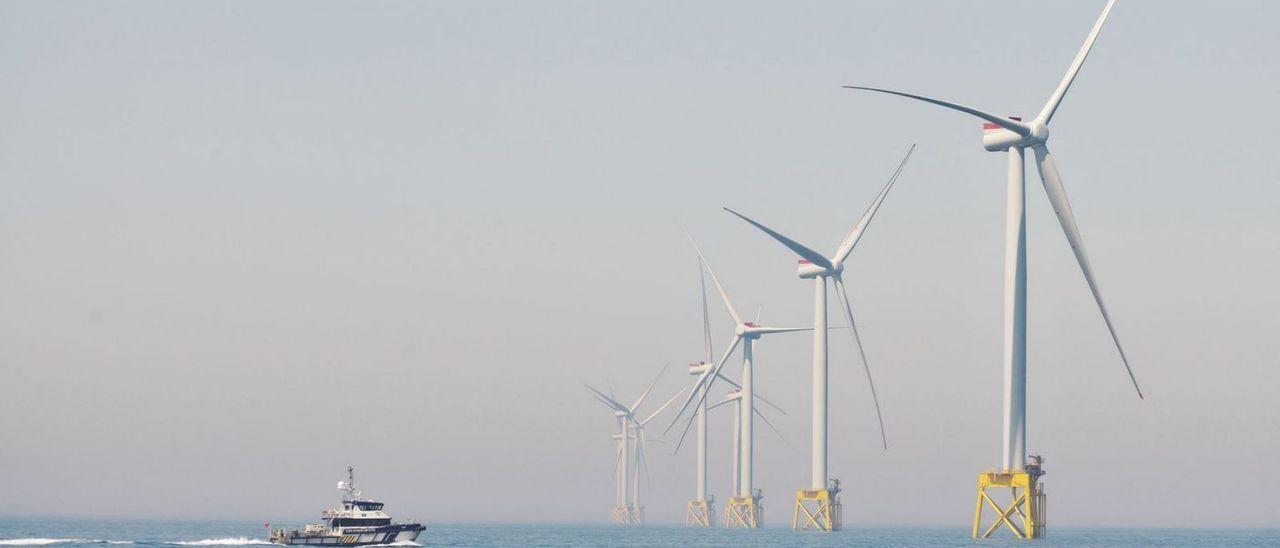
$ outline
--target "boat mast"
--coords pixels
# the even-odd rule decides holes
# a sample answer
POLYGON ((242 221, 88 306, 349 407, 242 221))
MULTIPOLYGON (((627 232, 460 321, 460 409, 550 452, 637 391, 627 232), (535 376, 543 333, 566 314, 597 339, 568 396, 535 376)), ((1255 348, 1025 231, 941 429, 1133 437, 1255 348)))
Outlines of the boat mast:
POLYGON ((348 474, 348 479, 346 485, 346 493, 344 498, 344 502, 354 500, 355 491, 354 482, 353 467, 349 464, 347 468, 348 474))

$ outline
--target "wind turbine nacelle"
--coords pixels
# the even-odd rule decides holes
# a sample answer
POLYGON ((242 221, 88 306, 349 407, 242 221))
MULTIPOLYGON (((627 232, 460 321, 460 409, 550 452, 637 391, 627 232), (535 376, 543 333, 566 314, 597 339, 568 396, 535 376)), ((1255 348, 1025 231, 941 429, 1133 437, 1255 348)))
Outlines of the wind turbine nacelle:
POLYGON ((803 279, 811 279, 826 273, 826 269, 820 266, 815 265, 807 260, 802 259, 798 261, 797 269, 799 277, 803 279))
POLYGON ((689 364, 689 375, 701 375, 706 372, 709 367, 709 364, 701 362, 689 364))
MULTIPOLYGON (((991 151, 1001 151, 1009 149, 1010 147, 1022 144, 1025 139, 1023 136, 990 122, 983 123, 983 144, 986 150, 991 151)), ((1022 122, 1022 118, 1017 116, 1010 116, 1009 119, 1022 122)))

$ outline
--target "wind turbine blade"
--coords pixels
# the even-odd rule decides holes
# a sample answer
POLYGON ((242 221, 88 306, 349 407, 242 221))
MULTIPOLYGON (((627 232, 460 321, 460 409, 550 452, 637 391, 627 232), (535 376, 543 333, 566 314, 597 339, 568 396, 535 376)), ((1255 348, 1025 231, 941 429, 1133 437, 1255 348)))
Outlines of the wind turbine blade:
POLYGON ((629 413, 629 410, 623 405, 615 400, 589 385, 584 385, 603 400, 611 407, 618 411, 629 413))
POLYGON ((786 333, 804 331, 812 331, 813 327, 758 327, 750 329, 751 333, 762 334, 786 333))
POLYGON ((637 462, 642 465, 646 481, 646 486, 652 489, 652 485, 651 474, 648 468, 647 458, 645 456, 645 449, 646 441, 643 428, 639 428, 637 431, 637 462))
POLYGON ((738 397, 729 397, 725 399, 712 405, 708 406, 708 410, 714 409, 721 406, 738 400, 738 397))
POLYGON ((644 401, 669 367, 671 363, 667 363, 640 397, 628 410, 628 412, 634 412, 644 401))
POLYGON ((917 146, 913 144, 889 180, 848 235, 835 254, 834 260, 835 264, 843 264, 856 245, 880 206, 899 176, 917 146))
MULTIPOLYGON (((755 397, 764 403, 773 408, 781 414, 788 414, 782 408, 770 400, 759 394, 756 394, 755 397)), ((731 386, 737 389, 742 389, 741 385, 732 379, 724 375, 718 375, 718 378, 723 380, 731 386)), ((813 328, 805 328, 809 330, 813 328)))
POLYGON ((708 307, 706 295, 705 276, 701 258, 699 262, 701 302, 704 332, 704 348, 705 362, 708 363, 713 359, 713 353, 712 338, 708 307))
POLYGON ((783 409, 776 404, 767 399, 759 394, 755 394, 755 398, 768 405, 783 415, 787 414, 783 409))
POLYGON ((726 207, 724 210, 738 217, 761 230, 790 249, 798 255, 816 265, 826 268, 833 268, 833 264, 823 255, 735 211, 726 207))
POLYGON ((1037 117, 1036 120, 1045 124, 1049 123, 1055 112, 1084 63, 1102 28, 1116 0, 1109 0, 1073 61, 1063 79, 1050 97, 1037 117))
POLYGON ((623 450, 620 444, 616 454, 614 472, 615 478, 617 474, 621 465, 622 459, 623 450))
POLYGON ((753 413, 758 417, 789 447, 794 448, 786 437, 781 433, 779 429, 775 427, 759 409, 753 409, 753 413))
POLYGON ((735 325, 739 325, 743 323, 740 316, 733 305, 727 293, 719 281, 717 276, 702 252, 696 241, 689 237, 694 246, 703 266, 710 275, 720 294, 729 314, 735 323, 735 325))
POLYGON ((705 400, 710 389, 717 377, 721 377, 720 372, 730 356, 742 339, 735 335, 731 345, 727 348, 719 362, 714 368, 703 373, 700 377, 698 382, 695 386, 695 390, 689 394, 689 398, 685 400, 679 411, 664 431, 664 434, 670 431, 692 402, 697 398, 699 406, 703 400, 705 400))
POLYGON ((694 412, 687 421, 677 442, 673 451, 672 455, 678 454, 678 452, 682 446, 684 440, 689 432, 697 416, 694 412))
POLYGON ((885 89, 859 86, 842 86, 848 89, 871 91, 889 94, 918 100, 966 113, 982 119, 1024 136, 1029 136, 1031 132, 1030 127, 1023 123, 966 106, 928 97, 902 92, 885 89))
POLYGON ((684 393, 685 389, 682 388, 647 418, 641 421, 640 425, 642 428, 657 416, 681 395, 684 393))
POLYGON ((592 395, 594 400, 599 402, 607 407, 611 409, 616 409, 612 404, 598 396, 592 395))
MULTIPOLYGON (((688 433, 693 423, 698 417, 696 410, 690 417, 686 423, 678 440, 673 450, 673 455, 677 454, 682 446, 684 439, 686 439, 688 433)), ((699 389, 695 386, 694 391, 699 389)))
POLYGON ((727 383, 731 386, 737 389, 741 389, 742 387, 738 382, 727 376, 722 374, 716 376, 721 379, 727 383))
POLYGON ((875 408, 880 431, 882 438, 882 447, 887 450, 887 437, 885 433, 881 411, 877 395, 867 359, 859 336, 856 329, 851 307, 841 276, 835 276, 833 280, 848 324, 849 330, 862 361, 875 408))
POLYGON ((1119 353, 1127 373, 1140 399, 1144 399, 1141 390, 1128 361, 1101 295, 1090 263, 1086 254, 1083 242, 1057 169, 1052 156, 1046 146, 1042 144, 1033 147, 1042 181, 1051 204, 1058 218, 1091 292, 1119 353))

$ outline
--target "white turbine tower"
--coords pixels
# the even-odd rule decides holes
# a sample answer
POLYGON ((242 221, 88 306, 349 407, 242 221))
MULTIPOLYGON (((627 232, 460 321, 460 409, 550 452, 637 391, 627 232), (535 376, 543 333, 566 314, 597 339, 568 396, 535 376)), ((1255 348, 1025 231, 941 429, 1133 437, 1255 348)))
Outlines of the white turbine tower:
MULTIPOLYGON (((707 453, 708 427, 707 410, 728 402, 728 400, 710 406, 704 397, 695 408, 695 413, 686 425, 674 451, 678 452, 691 426, 696 425, 697 458, 696 467, 696 498, 688 503, 685 519, 685 526, 712 526, 714 522, 714 497, 708 494, 708 457, 707 453)), ((709 315, 707 306, 705 280, 702 275, 705 271, 699 258, 701 302, 704 331, 704 344, 705 360, 689 365, 689 374, 700 377, 692 388, 694 394, 706 388, 701 383, 701 376, 715 368, 711 362, 712 354, 712 346, 709 315)), ((757 393, 754 398, 772 407, 780 413, 786 414, 781 408, 757 393)), ((725 375, 717 374, 718 379, 722 380, 738 390, 742 388, 740 384, 725 375)), ((735 419, 733 447, 736 455, 739 449, 737 419, 735 419)), ((770 428, 774 427, 757 408, 756 413, 770 428)), ((739 481, 735 470, 733 484, 735 491, 739 481)), ((735 467, 739 464, 735 455, 733 462, 735 467)))
POLYGON ((655 411, 645 418, 641 420, 636 413, 661 377, 661 371, 640 397, 629 407, 619 402, 614 398, 588 385, 587 388, 592 391, 599 402, 613 410, 619 426, 619 433, 612 437, 619 440, 618 456, 615 465, 615 472, 617 488, 616 503, 612 516, 613 522, 635 526, 644 522, 644 509, 639 500, 639 476, 642 467, 648 468, 644 459, 646 440, 643 428, 685 392, 682 388, 655 411))
POLYGON ((761 527, 760 491, 753 487, 753 433, 755 404, 753 343, 765 335, 810 330, 805 327, 766 327, 742 319, 713 270, 699 249, 698 253, 704 267, 718 289, 729 315, 735 323, 735 336, 716 367, 703 373, 698 382, 672 423, 676 422, 692 400, 697 398, 699 407, 704 406, 709 389, 720 376, 720 370, 740 343, 743 347, 743 365, 741 381, 741 399, 739 444, 741 448, 740 480, 727 506, 727 514, 733 518, 725 526, 761 527))
MULTIPOLYGON (((741 441, 743 408, 742 403, 742 389, 735 388, 731 390, 725 399, 707 407, 708 411, 729 404, 734 404, 731 413, 733 417, 731 465, 731 485, 736 486, 740 485, 742 481, 742 449, 741 441)), ((742 522, 746 516, 739 512, 736 516, 733 508, 726 508, 725 523, 729 526, 745 526, 742 522)), ((780 432, 758 408, 752 412, 785 442, 780 432)), ((756 398, 764 401, 757 393, 756 398)))
MULTIPOLYGON (((704 398, 695 410, 697 459, 696 464, 696 492, 694 500, 689 501, 685 517, 685 525, 709 527, 714 524, 714 497, 708 495, 707 456, 708 427, 707 418, 708 405, 704 398)), ((699 376, 711 367, 712 349, 710 322, 707 304, 704 271, 700 260, 699 264, 700 280, 700 290, 704 338, 704 359, 699 363, 690 365, 689 374, 699 376)))
POLYGON ((842 277, 845 263, 915 149, 913 144, 893 175, 833 255, 829 258, 733 210, 726 210, 761 230, 800 256, 798 274, 801 279, 813 279, 815 288, 813 337, 812 426, 812 442, 811 481, 808 488, 798 490, 793 516, 793 529, 815 528, 829 531, 841 528, 838 479, 829 484, 827 457, 828 425, 828 396, 827 281, 831 281, 841 302, 850 333, 861 358, 877 416, 883 446, 887 449, 882 417, 867 359, 858 335, 849 300, 842 277))
POLYGON ((983 144, 987 151, 1004 152, 1008 156, 1004 276, 1004 346, 1003 351, 1004 386, 1003 441, 1000 473, 980 474, 973 533, 977 538, 984 500, 999 508, 985 493, 984 488, 990 486, 1013 487, 1014 492, 1021 491, 1000 518, 982 536, 987 537, 1004 522, 1019 539, 1041 537, 1044 529, 1041 513, 1043 497, 1036 480, 1043 474, 1039 457, 1028 458, 1026 446, 1026 240, 1024 153, 1026 148, 1032 149, 1043 186, 1138 396, 1142 395, 1101 295, 1059 173, 1047 144, 1050 133, 1048 125, 1089 54, 1115 2, 1109 0, 1063 78, 1037 115, 1029 121, 1016 117, 1005 117, 947 101, 891 90, 859 86, 844 86, 851 89, 885 93, 922 101, 975 116, 984 120, 983 144), (1004 518, 1015 510, 1020 517, 1021 527, 1004 518))
MULTIPOLYGON (((635 446, 633 485, 631 503, 638 513, 640 523, 644 522, 644 507, 640 502, 640 475, 642 469, 646 478, 651 477, 648 470, 646 453, 647 441, 644 430, 645 426, 655 418, 685 391, 681 389, 655 411, 642 420, 638 420, 634 415, 631 424, 635 446)), ((631 409, 638 408, 638 404, 631 409)))

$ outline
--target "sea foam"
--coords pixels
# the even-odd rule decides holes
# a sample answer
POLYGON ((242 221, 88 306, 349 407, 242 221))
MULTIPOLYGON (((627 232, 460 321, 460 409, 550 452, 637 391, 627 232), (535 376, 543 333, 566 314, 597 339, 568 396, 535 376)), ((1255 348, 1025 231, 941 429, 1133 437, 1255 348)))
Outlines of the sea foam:
POLYGON ((253 545, 270 545, 271 543, 265 540, 242 537, 224 537, 226 538, 207 539, 192 541, 177 541, 171 542, 168 544, 186 546, 230 546, 253 545))
POLYGON ((66 543, 89 544, 100 544, 107 543, 110 541, 70 538, 72 539, 62 538, 22 538, 20 539, 0 539, 0 545, 7 546, 40 546, 66 543))

